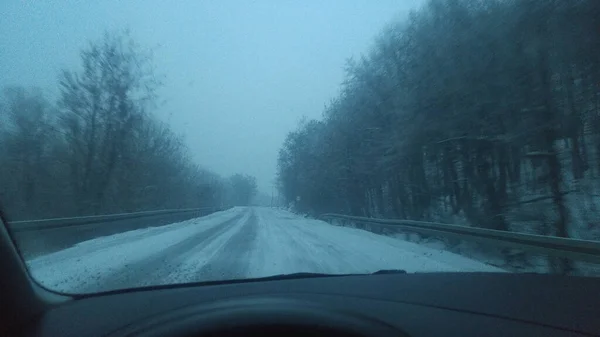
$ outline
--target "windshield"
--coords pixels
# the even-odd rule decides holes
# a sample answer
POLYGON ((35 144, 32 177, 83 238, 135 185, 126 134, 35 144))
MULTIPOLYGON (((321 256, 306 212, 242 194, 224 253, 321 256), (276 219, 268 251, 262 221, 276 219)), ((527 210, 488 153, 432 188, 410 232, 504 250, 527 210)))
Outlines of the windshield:
POLYGON ((134 1, 64 2, 11 0, 2 2, 0 70, 0 201, 2 218, 34 280, 48 289, 68 293, 91 293, 109 290, 195 282, 240 280, 295 273, 342 274, 371 274, 385 269, 410 273, 475 272, 505 273, 527 272, 593 276, 600 274, 600 22, 600 1, 517 0, 183 1, 134 1))

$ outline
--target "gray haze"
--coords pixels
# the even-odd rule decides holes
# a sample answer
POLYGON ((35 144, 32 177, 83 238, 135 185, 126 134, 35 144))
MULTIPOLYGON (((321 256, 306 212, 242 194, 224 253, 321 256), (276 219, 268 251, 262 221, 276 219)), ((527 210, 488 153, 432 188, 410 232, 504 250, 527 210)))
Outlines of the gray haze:
POLYGON ((421 0, 287 1, 4 1, 0 8, 0 85, 38 86, 53 100, 57 92, 57 74, 63 68, 73 69, 79 66, 79 51, 90 40, 98 40, 105 31, 130 30, 133 37, 144 47, 155 48, 155 63, 158 73, 165 75, 165 85, 160 94, 161 104, 156 112, 160 118, 169 122, 175 131, 183 134, 196 162, 224 176, 239 172, 256 176, 261 190, 269 193, 275 177, 277 153, 286 135, 303 116, 319 118, 326 103, 335 96, 343 79, 343 69, 346 59, 366 53, 377 35, 391 20, 406 16, 409 10, 417 7, 421 0))

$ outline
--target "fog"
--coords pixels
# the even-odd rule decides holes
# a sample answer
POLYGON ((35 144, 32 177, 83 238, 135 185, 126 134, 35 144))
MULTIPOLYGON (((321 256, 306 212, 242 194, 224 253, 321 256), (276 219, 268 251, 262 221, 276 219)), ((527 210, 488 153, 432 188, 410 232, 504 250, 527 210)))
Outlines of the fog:
POLYGON ((420 0, 363 0, 341 1, 102 1, 4 1, 0 8, 1 15, 0 26, 0 86, 16 85, 41 88, 48 100, 55 100, 58 93, 57 79, 61 69, 80 69, 80 50, 107 32, 129 30, 132 37, 144 48, 151 48, 154 52, 154 64, 164 83, 159 93, 160 104, 154 112, 159 118, 169 122, 175 132, 182 135, 196 162, 204 167, 224 176, 240 172, 257 177, 259 190, 270 194, 275 178, 277 153, 287 135, 304 116, 311 118, 320 117, 326 104, 335 97, 344 78, 344 66, 347 59, 367 53, 377 36, 388 23, 403 17, 420 4, 420 0))

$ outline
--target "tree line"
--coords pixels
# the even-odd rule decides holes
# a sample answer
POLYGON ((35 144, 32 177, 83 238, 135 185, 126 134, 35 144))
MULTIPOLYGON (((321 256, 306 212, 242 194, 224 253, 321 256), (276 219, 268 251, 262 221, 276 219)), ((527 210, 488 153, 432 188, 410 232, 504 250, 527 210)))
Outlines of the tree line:
POLYGON ((0 113, 0 202, 7 219, 14 220, 104 214, 175 208, 220 207, 248 204, 256 192, 255 177, 240 174, 224 178, 194 163, 182 139, 171 130, 168 125, 153 116, 152 111, 157 108, 157 91, 162 84, 156 74, 150 53, 144 50, 126 33, 107 34, 101 40, 92 42, 81 51, 81 68, 74 70, 66 70, 61 73, 58 83, 60 93, 56 102, 49 101, 39 90, 15 86, 4 88, 0 113))
POLYGON ((450 222, 501 230, 517 230, 564 237, 600 238, 598 216, 600 175, 600 2, 593 0, 432 0, 405 20, 393 23, 382 32, 368 55, 348 62, 345 80, 338 95, 326 107, 321 120, 304 121, 287 136, 278 157, 278 179, 281 193, 297 211, 313 214, 334 212, 354 215, 450 222))

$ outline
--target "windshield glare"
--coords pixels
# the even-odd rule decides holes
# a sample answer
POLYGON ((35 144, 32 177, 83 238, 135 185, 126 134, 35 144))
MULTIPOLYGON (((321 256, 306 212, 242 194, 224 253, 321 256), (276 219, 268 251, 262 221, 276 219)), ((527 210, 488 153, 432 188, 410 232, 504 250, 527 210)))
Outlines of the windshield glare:
POLYGON ((592 276, 600 274, 600 34, 600 2, 593 0, 565 1, 553 0, 446 0, 291 2, 263 0, 248 2, 231 1, 131 2, 108 1, 75 3, 4 1, 0 6, 9 19, 0 21, 0 70, 0 196, 1 214, 34 280, 50 290, 68 293, 88 293, 147 286, 246 279, 301 273, 334 275, 365 274, 391 270, 410 273, 478 272, 501 273, 526 272, 592 276))

